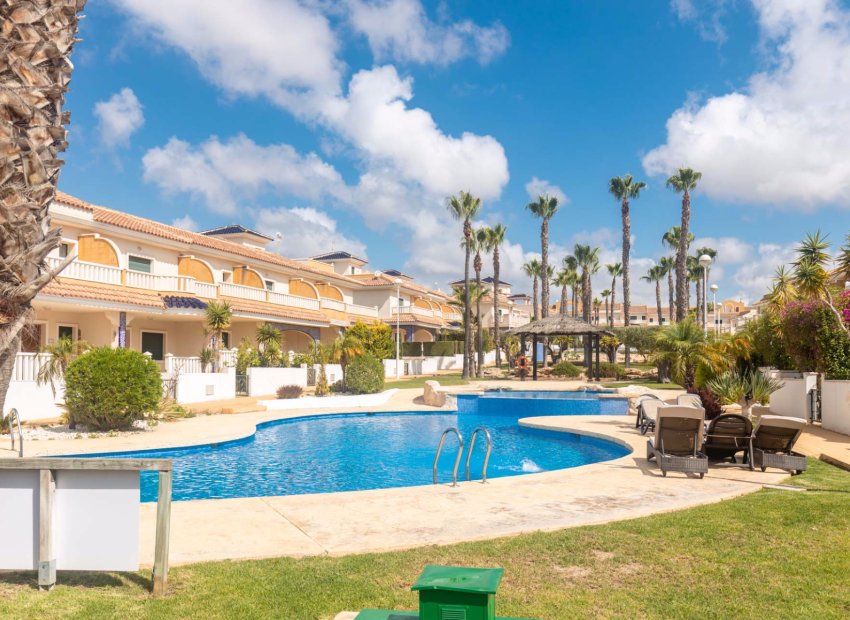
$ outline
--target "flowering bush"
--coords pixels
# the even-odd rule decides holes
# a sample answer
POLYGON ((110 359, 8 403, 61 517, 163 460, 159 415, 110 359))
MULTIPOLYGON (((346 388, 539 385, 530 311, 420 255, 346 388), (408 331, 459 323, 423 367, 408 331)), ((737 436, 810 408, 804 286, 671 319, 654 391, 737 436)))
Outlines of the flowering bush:
MULTIPOLYGON (((819 301, 810 302, 793 302, 788 304, 780 317, 783 342, 798 371, 826 373, 828 379, 850 379, 850 337, 831 308, 825 302, 819 301)), ((844 312, 843 307, 839 312, 844 312)))

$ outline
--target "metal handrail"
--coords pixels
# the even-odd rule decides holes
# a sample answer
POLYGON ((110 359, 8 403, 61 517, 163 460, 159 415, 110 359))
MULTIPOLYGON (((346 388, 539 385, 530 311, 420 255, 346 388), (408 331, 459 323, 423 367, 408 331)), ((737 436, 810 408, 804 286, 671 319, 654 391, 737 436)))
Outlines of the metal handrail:
POLYGON ((486 483, 486 476, 488 464, 492 448, 492 440, 489 432, 485 427, 481 426, 474 430, 471 436, 467 456, 465 469, 466 473, 466 480, 470 481, 470 463, 476 437, 480 430, 484 433, 487 441, 487 445, 483 467, 482 476, 482 483, 486 483))
POLYGON ((438 462, 446 436, 452 431, 457 436, 459 444, 457 454, 453 471, 452 486, 457 486, 457 473, 462 455, 464 445, 462 435, 456 427, 449 427, 442 434, 439 442, 433 465, 433 483, 437 485, 437 470, 438 462))
POLYGON ((19 457, 23 457, 23 438, 19 414, 15 408, 12 408, 7 417, 9 424, 9 429, 11 440, 11 449, 15 451, 15 434, 12 425, 12 420, 14 419, 17 425, 18 436, 19 440, 18 445, 19 443, 18 449, 19 457))

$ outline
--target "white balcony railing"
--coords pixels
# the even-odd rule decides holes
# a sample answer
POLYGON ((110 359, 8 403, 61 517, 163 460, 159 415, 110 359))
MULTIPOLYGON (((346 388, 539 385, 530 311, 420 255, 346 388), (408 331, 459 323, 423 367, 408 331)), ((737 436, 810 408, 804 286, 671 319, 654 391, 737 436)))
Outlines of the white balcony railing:
POLYGON ((336 300, 323 298, 320 302, 321 304, 321 308, 325 308, 341 312, 345 312, 346 307, 346 303, 336 300))
POLYGON ((267 301, 267 289, 251 287, 229 283, 220 283, 219 290, 222 295, 257 301, 267 301))
POLYGON ((352 314, 374 318, 378 318, 379 314, 378 307, 365 306, 357 304, 345 303, 345 311, 350 314, 352 314))
POLYGON ((268 292, 268 301, 272 303, 294 307, 296 307, 313 310, 319 310, 319 300, 306 298, 284 293, 272 292, 268 292))
POLYGON ((215 299, 218 295, 218 285, 202 282, 195 281, 194 284, 195 294, 200 297, 215 299))
POLYGON ((462 314, 455 312, 450 313, 445 311, 442 313, 444 319, 448 321, 458 322, 462 320, 462 314))
MULTIPOLYGON (((101 283, 119 285, 121 284, 121 274, 122 270, 120 268, 93 263, 83 262, 76 260, 71 263, 60 273, 60 277, 64 277, 101 283)), ((47 257, 45 260, 48 268, 52 269, 57 267, 64 259, 52 257, 47 257)))
POLYGON ((34 382, 42 365, 48 362, 50 355, 46 353, 31 353, 21 352, 16 355, 15 361, 13 366, 12 381, 21 381, 34 382))

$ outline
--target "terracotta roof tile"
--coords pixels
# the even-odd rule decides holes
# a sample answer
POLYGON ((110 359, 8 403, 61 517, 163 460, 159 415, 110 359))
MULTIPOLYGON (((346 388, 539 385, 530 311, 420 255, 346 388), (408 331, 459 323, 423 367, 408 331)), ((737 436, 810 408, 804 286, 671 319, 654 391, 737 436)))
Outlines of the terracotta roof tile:
POLYGON ((296 308, 263 302, 244 300, 239 298, 225 297, 221 298, 227 301, 235 313, 243 312, 247 313, 268 315, 286 319, 311 321, 325 325, 329 325, 329 321, 327 317, 320 312, 306 309, 296 308))
POLYGON ((161 309, 165 307, 162 299, 159 294, 142 289, 135 289, 118 286, 94 283, 67 278, 59 276, 48 284, 39 294, 39 296, 50 296, 111 302, 161 309))
MULTIPOLYGON (((400 323, 425 323, 437 326, 442 326, 446 323, 441 319, 433 317, 428 317, 406 313, 402 313, 399 318, 400 323)), ((394 325, 396 321, 396 317, 394 316, 391 318, 384 318, 383 321, 390 325, 394 325)))

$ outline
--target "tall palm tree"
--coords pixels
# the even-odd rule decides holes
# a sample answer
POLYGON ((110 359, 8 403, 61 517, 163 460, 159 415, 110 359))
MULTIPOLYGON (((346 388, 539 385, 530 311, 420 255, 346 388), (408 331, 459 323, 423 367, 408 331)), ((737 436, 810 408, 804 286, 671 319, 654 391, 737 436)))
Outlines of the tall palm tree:
POLYGON ((553 285, 561 287, 561 292, 559 310, 559 314, 564 317, 567 313, 567 290, 572 280, 570 271, 563 267, 556 275, 552 283, 553 285))
POLYGON ((571 289, 571 294, 572 316, 574 319, 577 315, 577 291, 579 279, 577 269, 577 262, 575 257, 571 255, 564 256, 562 263, 563 267, 568 273, 569 285, 571 289))
POLYGON ((650 268, 645 276, 642 276, 642 280, 649 282, 654 282, 655 286, 657 313, 657 321, 660 326, 663 318, 661 302, 661 281, 663 280, 665 273, 663 267, 659 265, 657 265, 650 268))
MULTIPOLYGON (((472 239, 473 245, 472 250, 475 252, 473 264, 475 273, 475 282, 478 289, 483 290, 481 275, 483 264, 481 255, 482 251, 486 251, 488 238, 488 233, 486 228, 482 227, 475 230, 472 239)), ((476 320, 477 332, 476 336, 477 364, 477 376, 482 376, 484 360, 483 339, 483 327, 481 319, 481 295, 476 301, 476 320)), ((494 298, 498 295, 494 294, 494 298)))
POLYGON ((609 311, 609 299, 612 293, 611 289, 606 289, 601 292, 602 299, 604 299, 605 307, 606 321, 609 326, 611 326, 611 315, 609 311))
POLYGON ((541 272, 541 262, 536 258, 529 261, 523 265, 523 270, 526 275, 532 278, 533 286, 533 320, 537 321, 540 317, 539 313, 538 298, 539 290, 538 285, 541 272))
POLYGON ((675 191, 682 193, 681 222, 676 258, 676 288, 677 292, 676 307, 676 318, 678 322, 686 318, 687 310, 685 303, 688 285, 687 278, 687 247, 691 209, 690 193, 696 188, 703 174, 690 168, 679 168, 677 172, 667 179, 666 185, 675 191))
MULTIPOLYGON (((700 294, 700 286, 702 279, 702 269, 699 264, 696 256, 688 256, 686 259, 686 270, 688 281, 688 286, 686 294, 686 308, 690 309, 691 306, 690 301, 690 283, 694 283, 696 296, 695 313, 695 317, 699 316, 699 312, 696 309, 700 302, 699 296, 700 294)), ((698 317, 696 323, 699 325, 698 317)))
POLYGON ((574 255, 581 273, 582 303, 582 319, 589 323, 591 321, 592 303, 593 297, 592 290, 591 275, 598 271, 599 265, 599 248, 593 248, 588 245, 577 244, 574 249, 574 255))
MULTIPOLYGON (((535 216, 541 218, 541 274, 547 274, 549 269, 548 254, 549 232, 549 220, 557 213, 559 206, 557 197, 544 194, 539 196, 536 202, 532 202, 527 205, 527 209, 535 216)), ((549 294, 549 282, 548 278, 543 278, 542 284, 541 309, 543 318, 548 317, 549 294)))
POLYGON ((663 256, 660 260, 660 265, 667 279, 668 291, 668 322, 672 324, 674 317, 675 308, 673 274, 675 270, 675 260, 669 256, 663 256))
POLYGON ((611 307, 610 324, 613 325, 613 318, 616 295, 616 281, 623 273, 623 268, 622 263, 618 262, 606 265, 607 270, 612 279, 611 289, 611 307))
MULTIPOLYGON (((470 304, 478 304, 482 298, 487 294, 486 290, 478 285, 473 281, 468 289, 463 288, 459 286, 453 287, 453 297, 448 304, 461 310, 466 303, 467 291, 469 291, 470 304)), ((475 368, 476 364, 475 356, 471 356, 469 360, 470 364, 469 367, 470 376, 474 376, 476 372, 475 368)), ((470 319, 474 324, 476 321, 476 317, 470 315, 470 319)), ((469 329, 469 334, 474 333, 472 324, 469 329)), ((462 321, 465 322, 465 315, 462 321)))
MULTIPOLYGON (((624 325, 628 327, 630 323, 630 248, 631 244, 630 219, 630 200, 639 198, 640 193, 647 185, 641 181, 635 181, 630 173, 620 177, 613 177, 609 182, 609 192, 620 202, 621 208, 622 230, 622 269, 623 303, 624 325)), ((626 366, 629 366, 629 349, 626 347, 626 366)))
POLYGON ((463 222, 463 234, 465 254, 464 273, 465 302, 464 310, 465 350, 462 374, 462 378, 469 379, 469 369, 472 353, 471 310, 469 290, 470 283, 469 278, 469 268, 471 248, 472 228, 471 220, 479 213, 481 206, 481 200, 470 193, 462 190, 458 195, 448 198, 447 204, 450 212, 455 219, 463 222))
POLYGON ((593 301, 594 317, 594 321, 597 326, 600 320, 600 315, 599 315, 602 302, 599 298, 594 298, 593 301))
POLYGON ((492 252, 493 267, 494 324, 495 360, 497 369, 501 367, 500 343, 500 314, 498 290, 500 285, 500 246, 504 241, 507 229, 503 224, 497 224, 491 228, 488 228, 487 241, 487 247, 488 251, 492 252))
POLYGON ((231 325, 233 314, 230 304, 226 301, 213 301, 208 302, 205 313, 205 317, 207 328, 213 332, 213 348, 216 353, 216 361, 214 371, 218 372, 220 364, 220 354, 222 347, 223 333, 231 325))
POLYGON ((84 0, 72 0, 65 2, 20 3, 7 1, 0 3, 0 22, 3 26, 3 44, 0 48, 0 130, 3 151, 0 178, 3 194, 0 203, 0 316, 4 317, 0 324, 0 412, 3 408, 23 330, 33 317, 32 302, 36 295, 76 257, 70 255, 55 268, 47 269, 43 260, 60 242, 61 230, 51 227, 48 206, 54 199, 61 161, 60 154, 67 146, 65 125, 70 118, 63 106, 73 67, 70 57, 76 38, 79 15, 85 4, 84 0))

